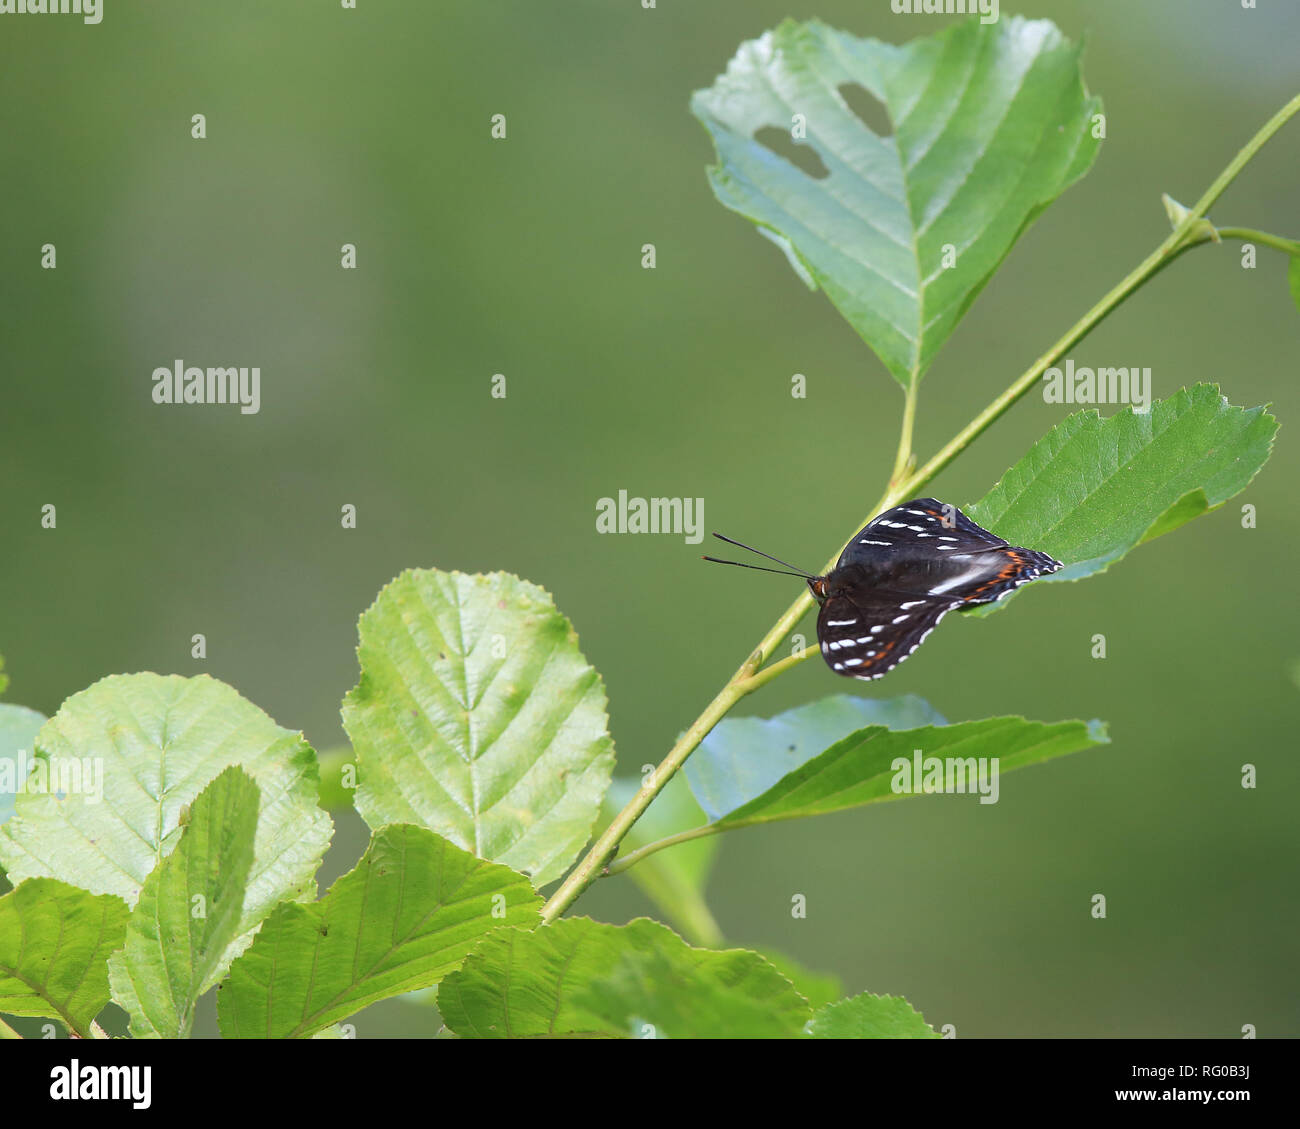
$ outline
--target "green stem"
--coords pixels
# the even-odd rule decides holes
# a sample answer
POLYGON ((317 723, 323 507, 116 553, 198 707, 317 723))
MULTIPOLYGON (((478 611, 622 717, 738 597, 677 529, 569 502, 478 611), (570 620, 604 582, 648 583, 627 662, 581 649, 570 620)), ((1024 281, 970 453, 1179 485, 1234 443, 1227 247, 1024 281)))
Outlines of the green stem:
POLYGON ((611 876, 621 873, 646 857, 666 848, 721 832, 722 828, 717 823, 710 823, 668 836, 645 845, 619 857, 604 870, 604 874, 611 876))
POLYGON ((819 653, 819 648, 815 646, 807 646, 787 657, 770 664, 749 678, 746 682, 747 690, 751 693, 806 659, 819 653))
POLYGON ((1205 216, 1209 210, 1244 167, 1300 108, 1300 95, 1297 95, 1279 110, 1243 147, 1192 209, 1182 227, 1188 229, 1200 218, 1205 216))
POLYGON ((1232 227, 1218 228, 1218 235, 1222 238, 1235 239, 1243 242, 1264 244, 1292 256, 1300 256, 1300 241, 1288 239, 1252 229, 1232 227))
POLYGON ((890 486, 903 480, 910 470, 913 457, 912 450, 913 434, 919 386, 919 373, 914 372, 910 383, 905 393, 905 402, 899 442, 895 463, 890 478, 890 486))
MULTIPOLYGON (((919 470, 907 475, 916 402, 916 379, 909 386, 899 450, 889 488, 867 520, 905 499, 934 477, 1035 385, 1041 374, 1146 282, 1191 248, 1212 240, 1214 236, 1192 232, 1241 170, 1294 114, 1300 111, 1299 94, 1273 116, 1238 153, 1165 240, 919 470)), ((614 857, 627 832, 698 745, 737 702, 816 651, 809 647, 763 670, 766 661, 812 605, 812 597, 806 590, 786 610, 656 769, 652 786, 641 787, 543 907, 542 922, 548 924, 563 914, 614 857)), ((649 844, 609 867, 607 873, 625 869, 631 859, 644 856, 661 845, 649 844)), ((1288 242, 1271 237, 1259 240, 1274 246, 1288 242)), ((839 554, 829 560, 825 571, 832 569, 839 554)), ((708 832, 696 828, 692 838, 708 832)))

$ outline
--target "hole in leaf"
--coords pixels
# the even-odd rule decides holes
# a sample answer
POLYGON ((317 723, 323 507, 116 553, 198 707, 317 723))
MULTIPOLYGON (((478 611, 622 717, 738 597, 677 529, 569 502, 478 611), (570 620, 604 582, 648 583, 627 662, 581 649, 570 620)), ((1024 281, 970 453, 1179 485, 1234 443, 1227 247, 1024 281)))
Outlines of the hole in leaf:
POLYGON ((891 136, 893 132, 893 124, 884 105, 859 83, 845 83, 838 88, 838 92, 852 112, 877 136, 883 138, 891 136))
POLYGON ((794 165, 810 177, 820 180, 828 178, 830 173, 815 150, 806 143, 796 143, 788 130, 767 126, 754 133, 754 140, 794 165))

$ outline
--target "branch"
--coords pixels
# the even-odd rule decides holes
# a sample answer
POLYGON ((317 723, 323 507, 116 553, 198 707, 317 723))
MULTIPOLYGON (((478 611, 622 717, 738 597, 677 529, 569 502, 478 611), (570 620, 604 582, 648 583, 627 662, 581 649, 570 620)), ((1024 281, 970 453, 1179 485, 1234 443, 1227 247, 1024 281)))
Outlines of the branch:
MULTIPOLYGON (((1193 230, 1242 169, 1294 114, 1300 111, 1299 94, 1274 115, 1238 153, 1165 240, 920 469, 908 475, 917 383, 908 390, 898 455, 889 488, 866 520, 905 500, 947 467, 965 448, 1032 388, 1043 373, 1138 289, 1192 247, 1214 240, 1214 236, 1193 230)), ((547 925, 564 913, 616 855, 621 841, 639 817, 699 744, 737 702, 817 650, 809 647, 763 670, 764 664, 812 605, 812 597, 806 590, 788 608, 659 765, 648 783, 640 788, 543 907, 542 922, 547 925)), ((666 839, 629 854, 626 865, 670 843, 666 839)), ((1290 242, 1252 232, 1261 241, 1277 247, 1290 242)), ((824 572, 834 567, 838 553, 826 564, 824 572)), ((1230 229, 1217 235, 1232 233, 1239 238, 1242 229, 1230 229)), ((851 538, 866 521, 857 524, 851 538)))

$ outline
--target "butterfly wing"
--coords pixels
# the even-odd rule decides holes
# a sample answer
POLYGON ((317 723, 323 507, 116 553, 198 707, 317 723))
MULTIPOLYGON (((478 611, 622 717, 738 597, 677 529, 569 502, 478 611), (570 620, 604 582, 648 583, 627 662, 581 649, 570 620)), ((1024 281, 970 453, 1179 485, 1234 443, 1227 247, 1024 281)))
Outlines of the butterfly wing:
POLYGON ((886 511, 867 524, 841 554, 836 570, 858 565, 867 582, 901 592, 960 598, 968 604, 991 602, 1024 583, 1060 569, 1061 564, 1045 553, 1015 546, 976 524, 957 508, 932 498, 918 498, 886 511))
POLYGON ((968 551, 1005 546, 1009 543, 977 525, 955 507, 931 498, 919 498, 892 508, 872 519, 845 549, 837 563, 837 568, 850 564, 876 560, 883 554, 927 548, 935 554, 955 552, 963 548, 968 551))
POLYGON ((986 572, 983 577, 962 590, 963 602, 971 605, 996 601, 1023 584, 1060 569, 1063 565, 1045 553, 1006 545, 1001 548, 986 551, 972 557, 986 572))
POLYGON ((957 598, 940 598, 895 592, 879 588, 851 588, 845 594, 825 599, 819 610, 817 629, 821 652, 827 664, 837 674, 867 680, 881 677, 913 653, 947 612, 959 607, 963 601, 957 598))
POLYGON ((828 591, 818 617, 818 636, 824 658, 835 672, 857 678, 878 678, 911 655, 948 610, 995 601, 1023 584, 1062 567, 1045 553, 1014 546, 976 524, 956 508, 931 498, 919 498, 891 509, 874 518, 846 548, 828 579, 828 591))

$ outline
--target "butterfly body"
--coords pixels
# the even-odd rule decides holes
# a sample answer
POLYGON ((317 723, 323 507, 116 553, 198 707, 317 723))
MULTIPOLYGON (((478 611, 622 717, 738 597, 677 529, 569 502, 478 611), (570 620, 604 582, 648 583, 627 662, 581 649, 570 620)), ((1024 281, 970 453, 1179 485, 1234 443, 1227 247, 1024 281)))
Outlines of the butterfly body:
POLYGON ((1021 585, 1063 566, 1045 553, 1014 546, 977 525, 956 508, 928 497, 900 504, 871 520, 844 550, 834 569, 824 576, 808 578, 809 589, 820 605, 817 626, 819 643, 824 659, 836 674, 863 679, 878 679, 913 653, 948 611, 995 601, 1021 585))

